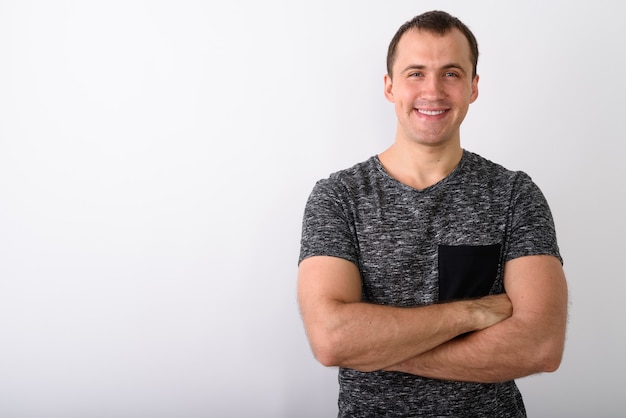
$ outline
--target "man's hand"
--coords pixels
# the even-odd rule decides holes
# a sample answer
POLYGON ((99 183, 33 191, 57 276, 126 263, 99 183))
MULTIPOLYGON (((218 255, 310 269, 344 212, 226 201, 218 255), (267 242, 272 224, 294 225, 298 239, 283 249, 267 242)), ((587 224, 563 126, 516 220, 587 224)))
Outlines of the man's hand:
POLYGON ((498 295, 490 295, 471 301, 473 302, 470 306, 473 315, 475 315, 475 319, 473 322, 477 324, 477 331, 487 328, 512 316, 513 312, 513 306, 510 300, 506 294, 500 294, 498 295))

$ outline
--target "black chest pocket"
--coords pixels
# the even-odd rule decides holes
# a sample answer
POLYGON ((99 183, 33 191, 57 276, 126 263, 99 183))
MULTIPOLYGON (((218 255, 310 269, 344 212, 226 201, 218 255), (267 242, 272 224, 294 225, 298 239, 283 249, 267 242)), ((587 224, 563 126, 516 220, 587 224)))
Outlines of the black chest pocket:
POLYGON ((476 298, 488 295, 497 278, 501 248, 501 244, 492 244, 494 245, 474 246, 463 245, 459 246, 438 245, 439 300, 446 301, 462 299, 476 298))

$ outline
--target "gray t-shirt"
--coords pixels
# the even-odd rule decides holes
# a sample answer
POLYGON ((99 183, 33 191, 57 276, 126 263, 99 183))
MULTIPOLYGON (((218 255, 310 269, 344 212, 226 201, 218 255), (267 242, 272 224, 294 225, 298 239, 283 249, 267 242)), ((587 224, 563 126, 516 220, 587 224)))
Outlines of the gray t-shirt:
MULTIPOLYGON (((387 173, 376 156, 317 182, 307 202, 303 222, 300 261, 308 257, 321 255, 339 257, 353 262, 359 269, 362 280, 362 300, 369 303, 409 307, 503 292, 503 266, 506 261, 526 255, 549 254, 561 259, 550 209, 541 191, 526 173, 510 171, 474 153, 465 150, 461 162, 452 173, 436 184, 422 190, 417 190, 397 181, 387 173)), ((436 380, 397 372, 361 372, 340 367, 339 417, 405 417, 428 416, 481 417, 524 417, 525 413, 522 397, 513 381, 495 384, 485 384, 436 380)))

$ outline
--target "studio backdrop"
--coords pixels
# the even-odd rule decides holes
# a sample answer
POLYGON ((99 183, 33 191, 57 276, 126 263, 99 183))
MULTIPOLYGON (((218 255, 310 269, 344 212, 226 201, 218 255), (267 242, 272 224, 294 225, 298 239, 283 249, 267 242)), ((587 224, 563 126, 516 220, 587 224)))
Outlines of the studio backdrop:
POLYGON ((624 111, 626 54, 623 45, 624 8, 614 1, 365 1, 271 1, 0 0, 0 416, 10 418, 195 418, 208 417, 315 418, 336 416, 337 370, 318 365, 309 349, 296 303, 296 279, 301 220, 306 199, 316 181, 382 151, 393 143, 396 116, 383 95, 386 47, 399 25, 426 10, 443 9, 460 18, 476 33, 480 47, 478 100, 472 104, 461 132, 463 146, 509 168, 526 171, 542 189, 551 205, 570 289, 570 312, 565 357, 558 372, 519 380, 531 417, 616 417, 621 413, 622 379, 626 373, 624 327, 626 283, 621 263, 624 257, 624 111))

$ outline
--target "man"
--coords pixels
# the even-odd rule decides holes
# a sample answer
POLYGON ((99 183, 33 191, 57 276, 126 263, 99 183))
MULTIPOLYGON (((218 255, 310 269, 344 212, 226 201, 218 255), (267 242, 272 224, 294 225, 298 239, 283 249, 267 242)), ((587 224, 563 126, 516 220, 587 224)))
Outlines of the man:
POLYGON ((524 403, 513 379, 558 369, 563 354, 567 309, 567 289, 550 210, 542 193, 525 173, 510 171, 460 147, 460 127, 468 109, 478 96, 477 42, 470 30, 458 19, 440 11, 427 12, 402 25, 390 43, 384 85, 385 97, 394 104, 398 121, 395 142, 382 153, 318 182, 310 195, 304 215, 298 282, 298 297, 306 332, 316 358, 325 366, 339 366, 339 417, 414 417, 418 416, 525 417, 524 403))

